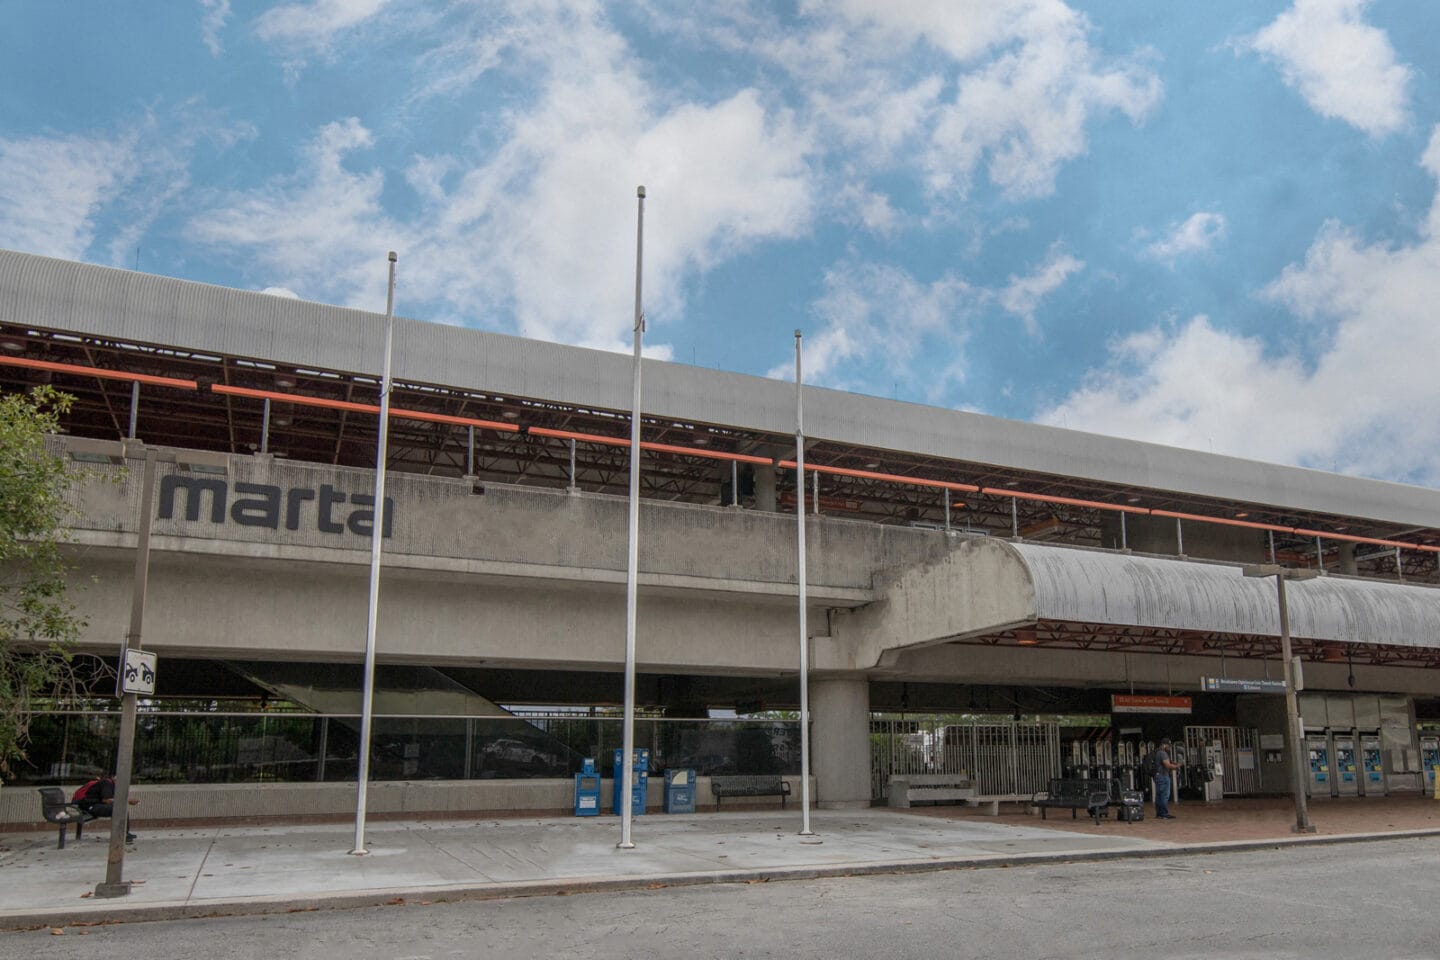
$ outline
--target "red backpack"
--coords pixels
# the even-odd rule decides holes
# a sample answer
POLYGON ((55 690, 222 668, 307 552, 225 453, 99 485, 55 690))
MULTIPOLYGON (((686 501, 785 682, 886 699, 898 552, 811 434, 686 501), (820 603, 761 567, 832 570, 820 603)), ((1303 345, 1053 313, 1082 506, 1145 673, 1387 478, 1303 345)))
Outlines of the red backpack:
POLYGON ((77 789, 72 799, 73 802, 78 804, 88 800, 98 800, 100 779, 92 779, 77 789))

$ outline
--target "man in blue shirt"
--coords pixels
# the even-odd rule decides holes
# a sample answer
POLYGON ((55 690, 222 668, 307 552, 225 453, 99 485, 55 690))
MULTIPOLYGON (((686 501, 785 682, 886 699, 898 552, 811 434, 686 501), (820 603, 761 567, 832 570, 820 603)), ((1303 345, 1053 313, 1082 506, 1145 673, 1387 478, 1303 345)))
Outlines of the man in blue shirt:
POLYGON ((1172 741, 1168 738, 1162 738, 1155 754, 1154 799, 1157 819, 1176 819, 1169 811, 1169 803, 1172 793, 1172 771, 1181 767, 1171 759, 1172 741))

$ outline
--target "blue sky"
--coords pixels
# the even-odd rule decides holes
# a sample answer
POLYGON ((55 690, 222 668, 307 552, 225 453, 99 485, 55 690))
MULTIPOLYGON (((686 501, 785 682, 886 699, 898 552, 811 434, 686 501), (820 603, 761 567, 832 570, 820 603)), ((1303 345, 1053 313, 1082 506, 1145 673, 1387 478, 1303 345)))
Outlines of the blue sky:
POLYGON ((162 3, 0 1, 0 247, 383 311, 386 250, 400 252, 398 311, 407 316, 627 351, 633 300, 635 185, 646 184, 646 351, 681 362, 760 375, 789 375, 795 328, 803 329, 808 383, 1254 458, 1440 486, 1440 4, 1415 0, 1212 0, 1206 4, 1123 0, 854 0, 748 3, 377 0, 168 0, 162 3))

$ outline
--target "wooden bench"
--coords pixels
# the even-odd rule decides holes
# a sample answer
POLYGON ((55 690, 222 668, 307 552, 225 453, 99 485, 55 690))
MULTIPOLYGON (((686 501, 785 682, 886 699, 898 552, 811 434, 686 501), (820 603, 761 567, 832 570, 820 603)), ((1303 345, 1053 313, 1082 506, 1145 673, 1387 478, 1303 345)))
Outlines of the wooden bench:
POLYGON ((65 849, 68 828, 71 823, 76 824, 76 840, 81 839, 84 824, 97 818, 67 800, 64 790, 58 787, 39 788, 42 805, 42 815, 46 821, 58 825, 58 849, 65 849))
POLYGON ((1032 806, 1040 807, 1043 820, 1049 807, 1072 809, 1072 819, 1078 818, 1078 809, 1086 809, 1098 825, 1101 818, 1108 815, 1108 808, 1111 798, 1111 780, 1051 779, 1046 790, 1038 792, 1031 799, 1032 806))
POLYGON ((722 797, 743 797, 780 796, 783 810, 787 797, 791 795, 790 784, 779 775, 712 775, 710 779, 710 789, 716 801, 716 811, 720 810, 722 797))
POLYGON ((915 801, 969 801, 977 798, 977 790, 972 779, 967 774, 910 774, 890 776, 889 783, 888 806, 908 809, 915 801))

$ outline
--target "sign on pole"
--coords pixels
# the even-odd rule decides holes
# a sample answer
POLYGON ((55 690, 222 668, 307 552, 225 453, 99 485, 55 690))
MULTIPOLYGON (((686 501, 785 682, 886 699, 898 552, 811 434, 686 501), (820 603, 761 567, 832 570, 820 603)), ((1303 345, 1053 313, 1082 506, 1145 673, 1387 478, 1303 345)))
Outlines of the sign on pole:
POLYGON ((157 667, 157 654, 127 648, 124 652, 119 677, 119 692, 121 696, 132 694, 147 696, 153 695, 155 690, 157 667))
POLYGON ((1202 677, 1202 690, 1206 692, 1285 694, 1286 688, 1285 680, 1240 679, 1202 677))

